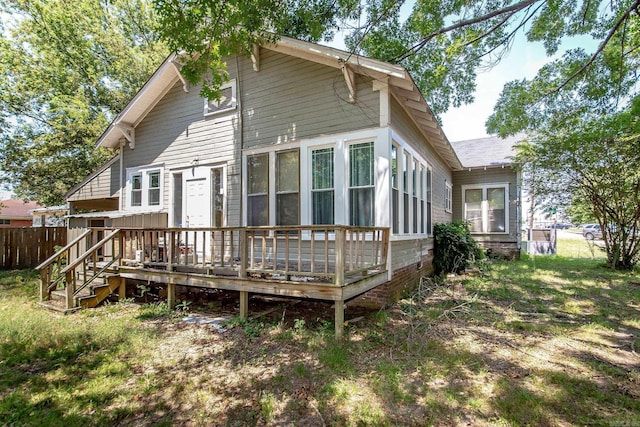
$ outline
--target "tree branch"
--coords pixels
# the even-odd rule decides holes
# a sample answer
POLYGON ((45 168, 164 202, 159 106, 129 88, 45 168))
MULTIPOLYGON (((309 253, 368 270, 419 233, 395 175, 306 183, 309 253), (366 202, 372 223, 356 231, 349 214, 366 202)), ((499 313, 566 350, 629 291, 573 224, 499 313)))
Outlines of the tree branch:
POLYGON ((632 11, 633 11, 640 6, 640 0, 636 0, 617 20, 614 26, 587 62, 577 71, 568 78, 560 85, 549 93, 550 94, 561 91, 567 84, 580 75, 595 62, 596 58, 602 53, 606 46, 613 37, 622 24, 626 21, 632 11))
POLYGON ((546 0, 525 0, 523 1, 504 8, 499 9, 478 17, 459 21, 447 27, 442 28, 424 37, 421 41, 410 48, 401 55, 395 58, 391 59, 391 62, 400 62, 423 48, 431 40, 439 35, 447 33, 460 28, 486 21, 498 16, 509 13, 513 14, 539 1, 546 2, 546 0))

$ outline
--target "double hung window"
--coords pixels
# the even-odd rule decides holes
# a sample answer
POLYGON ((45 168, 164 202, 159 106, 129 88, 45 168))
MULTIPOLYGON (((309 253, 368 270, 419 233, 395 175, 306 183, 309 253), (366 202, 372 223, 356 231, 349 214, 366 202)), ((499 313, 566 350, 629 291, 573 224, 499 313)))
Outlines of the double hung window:
POLYGON ((299 225, 299 150, 290 151, 278 152, 276 159, 276 225, 299 225))
POLYGON ((350 225, 357 226, 373 226, 375 223, 375 199, 374 164, 374 145, 372 141, 367 143, 353 144, 349 146, 349 211, 350 225))
POLYGON ((136 209, 151 208, 160 208, 162 204, 163 173, 161 168, 154 167, 138 168, 127 170, 127 204, 128 208, 136 209))
POLYGON ((334 148, 325 148, 312 151, 312 187, 311 191, 312 199, 312 223, 316 225, 327 224, 334 224, 334 161, 334 148))
POLYGON ((471 232, 478 233, 508 233, 508 185, 504 184, 488 184, 490 185, 479 187, 463 187, 464 216, 469 225, 471 232))
POLYGON ((264 226, 269 224, 269 153, 254 155, 247 157, 248 182, 247 205, 247 224, 250 226, 264 226))

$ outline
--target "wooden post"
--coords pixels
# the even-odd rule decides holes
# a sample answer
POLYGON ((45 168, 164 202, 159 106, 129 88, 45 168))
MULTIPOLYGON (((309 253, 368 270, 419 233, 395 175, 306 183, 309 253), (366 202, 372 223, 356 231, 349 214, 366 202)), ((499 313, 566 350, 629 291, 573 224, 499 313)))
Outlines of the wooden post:
POLYGON ((335 300, 335 335, 336 339, 342 339, 344 330, 344 300, 335 300))
POLYGON ((247 240, 248 236, 246 229, 241 229, 239 238, 240 250, 240 264, 239 277, 243 279, 247 277, 248 255, 248 244, 247 240))
POLYGON ((344 286, 345 262, 345 229, 342 227, 337 227, 335 231, 335 285, 340 287, 344 286))
POLYGON ((167 283, 167 303, 170 309, 174 309, 175 307, 176 300, 175 299, 175 284, 171 283, 167 283))
POLYGON ((45 266, 41 271, 41 275, 40 296, 40 300, 41 302, 47 300, 48 298, 49 275, 48 272, 51 267, 49 266, 45 266))
POLYGON ((120 277, 120 281, 118 293, 119 301, 121 301, 125 299, 126 297, 126 279, 122 277, 120 277))
POLYGON ((240 291, 240 318, 243 319, 247 319, 248 317, 248 291, 240 291))
POLYGON ((66 308, 71 309, 75 307, 74 301, 75 279, 75 271, 68 271, 66 274, 66 287, 65 292, 66 308))

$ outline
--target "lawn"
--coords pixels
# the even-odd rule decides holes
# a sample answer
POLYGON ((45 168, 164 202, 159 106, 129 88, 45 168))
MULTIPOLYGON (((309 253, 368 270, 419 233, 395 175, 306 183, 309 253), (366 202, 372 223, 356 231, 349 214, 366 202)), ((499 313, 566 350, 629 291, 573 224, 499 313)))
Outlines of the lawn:
MULTIPOLYGON (((250 312, 264 314, 247 322, 232 317, 223 333, 208 325, 189 324, 161 303, 139 304, 127 301, 62 317, 36 306, 38 276, 32 271, 0 272, 0 425, 311 425, 640 425, 640 274, 608 270, 597 248, 592 252, 583 240, 559 240, 559 257, 526 257, 518 262, 487 261, 473 274, 451 278, 442 284, 426 278, 415 293, 387 310, 364 312, 348 307, 347 342, 333 341, 332 308, 322 303, 251 299, 250 312)), ((226 303, 211 301, 206 305, 193 303, 189 312, 218 316, 226 303)))

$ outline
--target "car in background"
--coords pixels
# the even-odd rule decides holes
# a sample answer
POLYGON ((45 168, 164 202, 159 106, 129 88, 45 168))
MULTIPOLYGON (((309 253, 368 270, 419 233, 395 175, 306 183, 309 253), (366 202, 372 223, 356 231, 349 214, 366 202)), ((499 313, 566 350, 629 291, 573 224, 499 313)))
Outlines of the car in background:
POLYGON ((550 226, 550 228, 561 229, 567 229, 571 227, 571 224, 563 223, 555 223, 550 226))
POLYGON ((588 240, 601 239, 602 237, 602 232, 601 228, 599 224, 587 224, 583 226, 582 233, 583 237, 584 237, 588 240))

